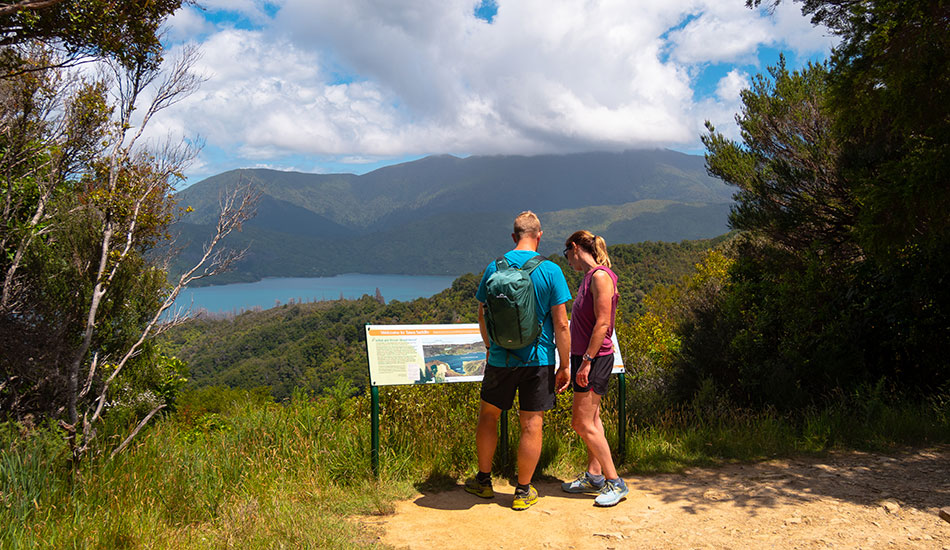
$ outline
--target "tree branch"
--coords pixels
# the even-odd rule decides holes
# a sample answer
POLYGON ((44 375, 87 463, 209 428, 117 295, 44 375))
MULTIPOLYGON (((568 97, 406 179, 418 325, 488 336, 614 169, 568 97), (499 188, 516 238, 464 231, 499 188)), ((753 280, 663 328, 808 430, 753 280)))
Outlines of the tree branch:
POLYGON ((116 449, 114 449, 110 455, 110 459, 114 458, 119 453, 126 448, 131 441, 155 414, 167 406, 164 402, 149 412, 146 416, 116 449))
POLYGON ((5 16, 16 12, 25 11, 35 11, 53 6, 62 2, 64 0, 22 0, 13 4, 0 6, 0 16, 5 16))
POLYGON ((141 347, 159 324, 164 313, 171 307, 183 288, 192 281, 224 271, 235 261, 241 257, 243 253, 231 253, 222 256, 216 248, 220 241, 236 229, 240 230, 242 223, 255 214, 255 205, 262 193, 248 184, 224 195, 221 200, 222 207, 215 235, 207 245, 201 259, 190 269, 180 277, 179 281, 142 331, 139 338, 116 364, 114 370, 104 382, 95 402, 95 409, 88 423, 94 424, 101 416, 109 387, 131 358, 137 355, 141 347), (195 277, 194 273, 203 269, 202 274, 195 277))

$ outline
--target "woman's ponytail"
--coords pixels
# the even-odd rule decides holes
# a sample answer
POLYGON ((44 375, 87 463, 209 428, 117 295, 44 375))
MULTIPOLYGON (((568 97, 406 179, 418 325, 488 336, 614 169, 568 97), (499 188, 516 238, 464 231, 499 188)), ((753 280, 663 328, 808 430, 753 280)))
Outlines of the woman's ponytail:
POLYGON ((594 236, 594 246, 595 250, 594 257, 597 264, 605 266, 609 268, 611 267, 611 262, 607 250, 605 240, 600 236, 594 236))

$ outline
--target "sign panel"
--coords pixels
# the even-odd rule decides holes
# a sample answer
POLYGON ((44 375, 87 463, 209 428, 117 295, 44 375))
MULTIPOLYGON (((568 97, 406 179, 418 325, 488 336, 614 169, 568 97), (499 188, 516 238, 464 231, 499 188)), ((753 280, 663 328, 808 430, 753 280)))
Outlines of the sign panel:
MULTIPOLYGON (((366 325, 366 337, 371 386, 482 381, 486 361, 486 352, 477 324, 427 325, 366 325)), ((614 336, 614 373, 625 372, 615 333, 614 336)))

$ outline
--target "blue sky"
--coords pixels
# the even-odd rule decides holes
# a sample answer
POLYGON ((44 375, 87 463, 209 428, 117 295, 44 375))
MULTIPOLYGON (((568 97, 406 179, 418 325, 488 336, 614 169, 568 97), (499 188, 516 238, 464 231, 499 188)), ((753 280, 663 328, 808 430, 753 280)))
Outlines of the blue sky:
POLYGON ((746 9, 743 0, 435 0, 204 0, 199 6, 185 6, 169 20, 165 38, 171 58, 184 44, 197 44, 203 54, 195 68, 206 80, 199 91, 162 113, 149 130, 152 135, 202 139, 206 146, 188 172, 189 184, 230 169, 256 167, 324 173, 339 172, 364 173, 379 167, 435 154, 473 155, 561 153, 642 148, 667 148, 698 154, 705 119, 733 137, 740 90, 784 52, 791 68, 826 58, 836 41, 824 29, 812 27, 795 2, 784 2, 774 11, 746 9))

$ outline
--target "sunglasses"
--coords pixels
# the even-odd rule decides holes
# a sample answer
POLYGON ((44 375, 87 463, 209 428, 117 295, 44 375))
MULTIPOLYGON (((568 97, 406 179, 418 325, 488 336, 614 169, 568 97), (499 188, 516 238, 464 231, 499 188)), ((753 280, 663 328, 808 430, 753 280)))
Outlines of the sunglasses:
POLYGON ((564 257, 567 258, 568 252, 572 250, 573 249, 573 245, 566 247, 563 252, 564 257))

